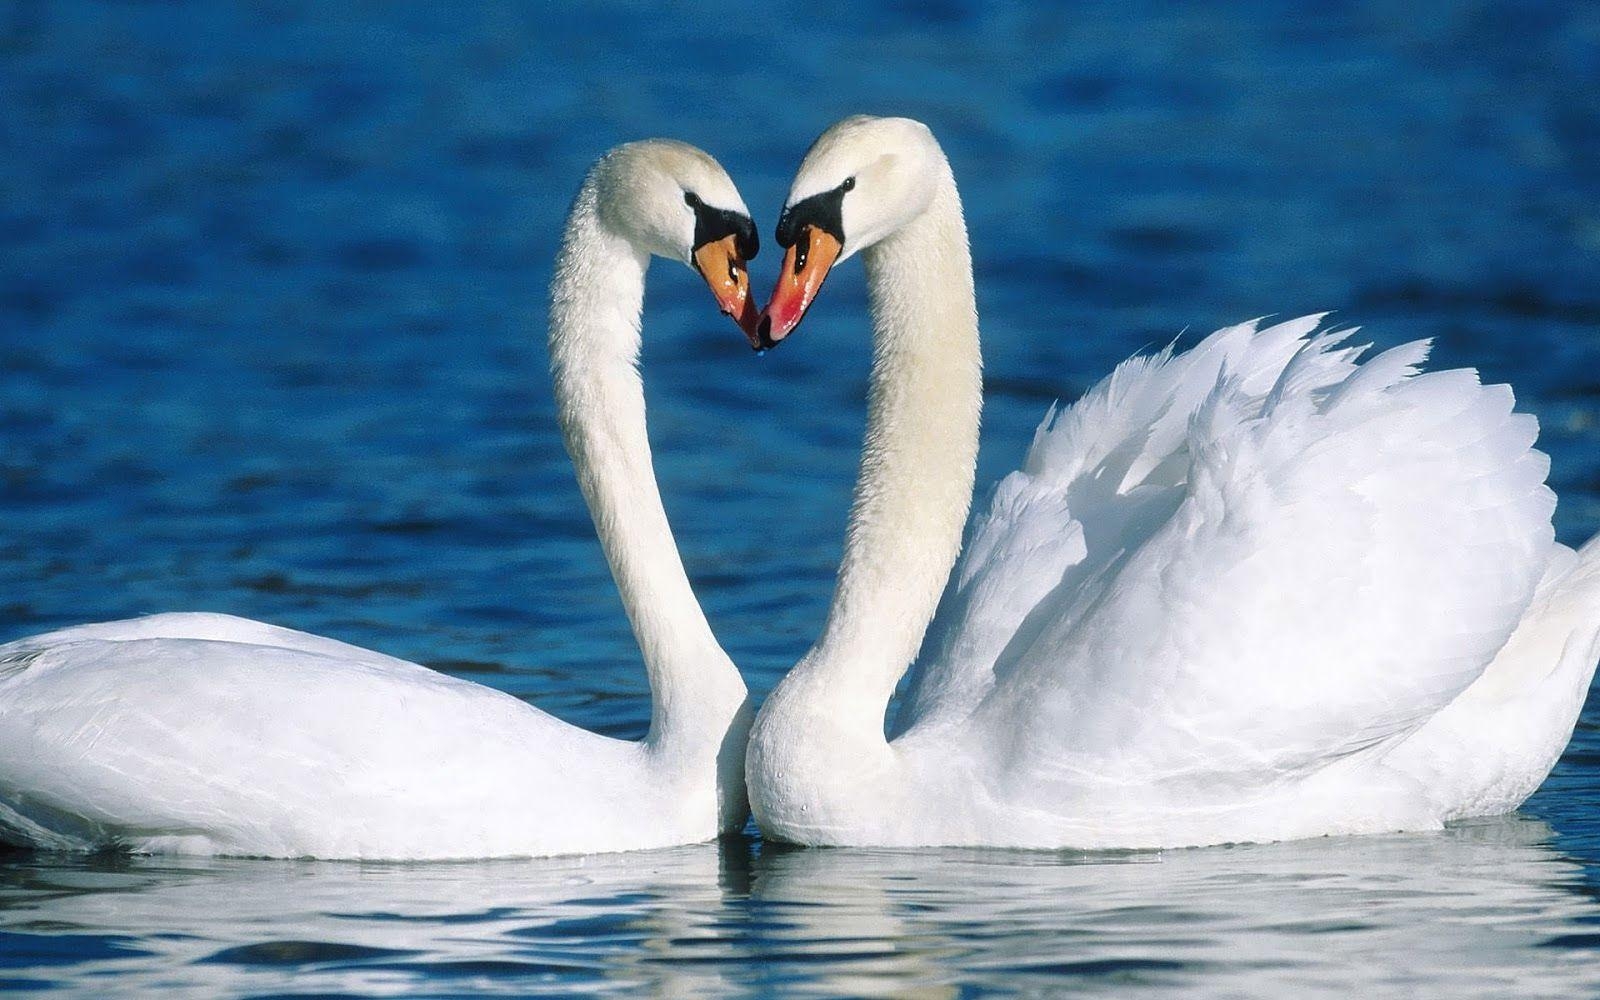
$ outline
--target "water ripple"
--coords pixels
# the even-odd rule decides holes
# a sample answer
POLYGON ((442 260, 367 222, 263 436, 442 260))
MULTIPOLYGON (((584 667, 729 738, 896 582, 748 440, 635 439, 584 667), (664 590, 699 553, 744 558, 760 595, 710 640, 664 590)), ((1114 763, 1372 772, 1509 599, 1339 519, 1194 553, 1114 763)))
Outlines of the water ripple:
MULTIPOLYGON (((730 168, 765 232, 810 137, 841 113, 868 110, 917 114, 935 125, 963 183, 985 330, 986 400, 980 482, 1011 470, 1048 405, 1073 399, 1128 354, 1260 313, 1336 307, 1383 345, 1434 336, 1439 363, 1477 366, 1540 418, 1567 543, 1600 531, 1600 173, 1599 12, 1593 5, 1470 0, 1403 16, 1374 0, 1279 12, 1257 5, 1006 4, 880 0, 751 13, 724 0, 662 13, 644 4, 271 5, 21 2, 0 8, 0 488, 0 640, 76 622, 175 609, 223 610, 334 636, 472 677, 611 735, 638 736, 649 715, 640 663, 559 439, 543 370, 543 293, 561 217, 584 166, 611 142, 668 134, 706 145, 730 168)), ((1595 995, 1600 872, 1600 719, 1590 709, 1567 756, 1522 817, 1466 825, 1438 835, 1155 854, 793 851, 746 841, 613 858, 425 866, 0 856, 0 991, 82 995, 976 995, 988 992, 1238 996, 1595 995)), ((685 268, 652 268, 643 363, 662 490, 689 569, 720 637, 760 694, 821 628, 860 444, 869 353, 861 269, 841 267, 795 344, 756 360, 685 268)))

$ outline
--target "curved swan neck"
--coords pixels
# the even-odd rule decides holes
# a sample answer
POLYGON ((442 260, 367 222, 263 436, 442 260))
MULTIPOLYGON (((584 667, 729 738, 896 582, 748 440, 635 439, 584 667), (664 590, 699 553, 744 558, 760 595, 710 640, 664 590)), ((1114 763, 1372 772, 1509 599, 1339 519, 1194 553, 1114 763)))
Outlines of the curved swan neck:
POLYGON ((715 639, 689 583, 657 487, 646 429, 645 400, 637 366, 648 255, 603 225, 593 184, 585 183, 570 212, 552 281, 549 350, 558 418, 578 480, 642 654, 652 694, 651 744, 700 733, 719 740, 723 733, 697 721, 705 713, 726 708, 707 688, 726 689, 739 682, 737 671, 715 639))
POLYGON ((879 720, 896 683, 916 654, 959 550, 974 481, 981 399, 981 361, 971 259, 959 196, 948 164, 941 157, 936 195, 926 212, 864 252, 874 333, 874 354, 865 440, 841 567, 824 635, 807 659, 806 669, 828 674, 828 687, 869 701, 879 720))

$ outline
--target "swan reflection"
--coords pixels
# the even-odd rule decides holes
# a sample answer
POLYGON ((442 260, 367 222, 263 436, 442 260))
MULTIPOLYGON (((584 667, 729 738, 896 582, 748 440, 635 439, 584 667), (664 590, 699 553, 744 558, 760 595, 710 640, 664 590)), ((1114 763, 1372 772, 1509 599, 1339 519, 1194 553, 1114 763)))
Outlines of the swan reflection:
POLYGON ((1046 984, 1071 979, 1199 986, 1217 994, 1281 995, 1288 985, 1336 988, 1345 996, 1372 996, 1422 983, 1444 995, 1477 993, 1498 982, 1522 995, 1592 991, 1600 976, 1581 949, 1562 949, 1563 935, 1600 917, 1579 865, 1550 847, 1551 830, 1539 821, 1513 816, 1464 823, 1439 834, 1336 838, 1276 844, 1162 852, 1084 855, 989 851, 790 851, 764 856, 751 896, 766 912, 784 914, 769 924, 769 937, 812 954, 875 942, 893 954, 854 967, 840 994, 977 982, 1046 984))
POLYGON ((984 986, 1043 991, 1071 986, 1261 995, 1322 989, 1355 996, 1405 995, 1421 985, 1438 994, 1588 995, 1600 988, 1600 969, 1588 958, 1600 912, 1580 866, 1551 845, 1552 831, 1536 819, 1509 817, 1459 825, 1440 834, 1328 839, 1285 844, 1168 852, 1087 855, 974 850, 795 850, 745 841, 602 857, 416 865, 106 857, 94 861, 13 854, 0 862, 0 935, 8 985, 50 978, 87 992, 120 991, 426 993, 480 991, 525 995, 587 993, 671 997, 716 997, 804 988, 808 994, 949 996, 984 986))

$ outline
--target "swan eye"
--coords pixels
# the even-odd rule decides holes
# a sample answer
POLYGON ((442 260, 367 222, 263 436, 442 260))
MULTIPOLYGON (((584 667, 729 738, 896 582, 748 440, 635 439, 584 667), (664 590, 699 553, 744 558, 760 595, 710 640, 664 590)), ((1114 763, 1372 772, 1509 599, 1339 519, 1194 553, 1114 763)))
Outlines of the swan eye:
POLYGON ((840 186, 840 191, 847 192, 853 190, 856 184, 856 180, 854 176, 850 176, 840 186))
POLYGON ((694 192, 684 192, 684 200, 687 205, 693 209, 697 210, 702 207, 702 201, 694 192))

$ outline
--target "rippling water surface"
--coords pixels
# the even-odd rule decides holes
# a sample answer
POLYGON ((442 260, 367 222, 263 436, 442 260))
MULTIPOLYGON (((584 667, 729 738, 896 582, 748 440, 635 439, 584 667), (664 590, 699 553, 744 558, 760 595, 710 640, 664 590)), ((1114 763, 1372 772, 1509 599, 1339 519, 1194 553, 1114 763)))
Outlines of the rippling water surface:
MULTIPOLYGON (((984 324, 987 394, 981 479, 1005 473, 1050 402, 1075 397, 1129 353, 1256 314, 1338 308, 1381 344, 1434 336, 1440 364, 1476 364, 1542 419, 1565 542, 1600 531, 1600 13, 1585 3, 1210 5, 1083 4, 1037 11, 963 0, 823 2, 773 14, 745 5, 465 5, 15 2, 0 9, 0 640, 68 624, 179 608, 235 612, 371 646, 511 691, 575 722, 623 737, 642 734, 649 711, 639 662, 557 438, 543 372, 543 286, 565 204, 588 161, 617 140, 680 136, 718 155, 769 234, 795 163, 820 128, 848 111, 908 112, 931 123, 949 151, 968 203, 984 324)), ((1586 995, 1600 990, 1600 738, 1590 711, 1556 774, 1521 814, 1432 835, 1113 856, 956 852, 785 851, 751 841, 621 857, 427 866, 11 856, 0 858, 0 989, 195 991, 204 995, 509 993, 955 995, 993 989, 1199 995, 1586 995)), ((867 349, 860 268, 844 267, 795 343, 757 360, 686 270, 659 264, 652 272, 644 359, 658 469, 681 548, 717 631, 758 692, 770 687, 821 626, 861 430, 867 349)), ((765 290, 775 263, 770 248, 753 269, 765 290)))
POLYGON ((1192 993, 1295 995, 1321 988, 1356 997, 1427 990, 1432 995, 1588 995, 1600 988, 1600 971, 1587 951, 1600 939, 1582 865, 1550 845, 1551 829, 1537 820, 1514 817, 1473 823, 1436 835, 1093 857, 989 851, 761 850, 743 842, 622 856, 426 866, 168 859, 38 860, 6 870, 4 944, 27 978, 41 983, 65 972, 83 990, 194 991, 198 994, 462 992, 565 995, 574 992, 702 997, 768 992, 854 996, 884 993, 949 996, 987 986, 1042 992, 1106 987, 1121 995, 1192 993))

